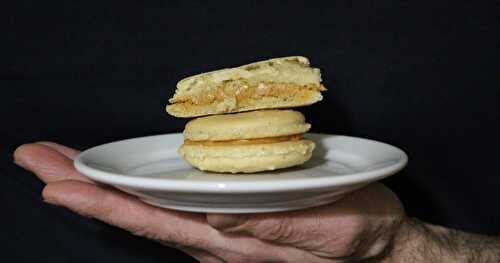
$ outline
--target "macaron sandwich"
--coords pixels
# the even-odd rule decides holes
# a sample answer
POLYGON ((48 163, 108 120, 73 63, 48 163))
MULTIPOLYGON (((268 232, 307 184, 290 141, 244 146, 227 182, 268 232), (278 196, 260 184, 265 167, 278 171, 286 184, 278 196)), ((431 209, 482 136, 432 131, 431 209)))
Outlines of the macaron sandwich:
POLYGON ((302 164, 311 158, 315 145, 313 141, 304 139, 304 135, 311 127, 300 112, 292 110, 290 108, 309 105, 322 100, 321 92, 327 90, 321 83, 320 69, 310 67, 308 58, 295 56, 261 61, 238 67, 219 70, 188 77, 178 82, 175 94, 166 109, 168 113, 176 117, 195 118, 187 123, 184 132, 184 142, 177 152, 190 164, 200 170, 224 173, 251 173, 286 168, 302 164))

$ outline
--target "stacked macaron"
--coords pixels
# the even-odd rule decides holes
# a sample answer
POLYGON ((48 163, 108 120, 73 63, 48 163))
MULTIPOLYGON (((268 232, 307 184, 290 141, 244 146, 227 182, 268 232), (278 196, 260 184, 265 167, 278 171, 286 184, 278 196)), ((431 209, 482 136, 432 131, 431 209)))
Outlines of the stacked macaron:
POLYGON ((321 83, 321 75, 319 69, 311 68, 307 58, 297 56, 271 59, 233 68, 219 70, 185 78, 179 82, 174 96, 168 101, 172 104, 167 106, 167 113, 177 117, 199 117, 187 123, 184 132, 184 143, 177 151, 187 162, 201 170, 227 173, 250 173, 289 167, 301 164, 309 160, 315 147, 315 143, 302 137, 311 127, 300 112, 288 109, 294 107, 309 105, 322 99, 321 91, 327 90, 321 83))

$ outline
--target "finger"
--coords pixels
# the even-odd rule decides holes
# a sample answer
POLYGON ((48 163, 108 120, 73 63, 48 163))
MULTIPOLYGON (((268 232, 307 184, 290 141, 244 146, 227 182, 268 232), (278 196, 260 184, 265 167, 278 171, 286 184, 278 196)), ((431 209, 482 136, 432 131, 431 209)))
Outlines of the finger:
POLYGON ((248 262, 248 259, 264 259, 268 262, 292 262, 298 259, 302 262, 325 262, 325 261, 307 252, 291 247, 276 246, 264 241, 245 236, 233 236, 221 233, 209 226, 206 222, 205 215, 201 214, 173 211, 154 207, 144 203, 136 198, 121 192, 95 185, 77 181, 58 181, 47 185, 43 192, 44 199, 50 203, 63 206, 85 216, 95 218, 110 224, 127 230, 135 234, 164 243, 173 243, 174 247, 187 248, 193 248, 209 252, 213 256, 227 262, 248 262))
POLYGON ((172 211, 165 210, 148 205, 138 199, 117 190, 107 188, 100 186, 78 181, 59 181, 47 184, 42 194, 45 200, 50 203, 66 207, 82 215, 98 219, 107 223, 127 230, 134 234, 146 237, 150 239, 162 242, 167 241, 172 242, 181 246, 192 247, 203 247, 203 237, 214 230, 206 226, 204 216, 200 214, 172 211), (186 228, 198 234, 190 236, 183 232, 186 228))
POLYGON ((20 166, 36 174, 43 182, 47 183, 64 180, 77 180, 87 182, 92 182, 77 171, 76 170, 73 165, 73 161, 65 155, 54 149, 46 145, 34 143, 36 144, 28 144, 22 145, 15 150, 14 155, 14 162, 20 166))
POLYGON ((47 141, 43 141, 35 143, 45 145, 55 150, 69 158, 73 160, 80 152, 80 151, 52 142, 47 141))

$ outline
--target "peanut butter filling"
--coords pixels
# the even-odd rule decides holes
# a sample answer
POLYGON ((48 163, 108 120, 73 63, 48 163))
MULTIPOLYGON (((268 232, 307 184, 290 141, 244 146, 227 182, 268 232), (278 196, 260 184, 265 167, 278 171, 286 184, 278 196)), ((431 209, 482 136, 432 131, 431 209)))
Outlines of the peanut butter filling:
POLYGON ((303 139, 303 134, 296 134, 292 135, 271 137, 251 139, 235 140, 215 141, 206 140, 198 141, 188 140, 189 139, 184 140, 184 145, 194 145, 213 146, 217 146, 240 145, 246 145, 263 144, 276 143, 288 141, 297 141, 303 139))
POLYGON ((229 99, 233 99, 237 102, 252 99, 259 99, 265 97, 276 97, 280 98, 287 97, 293 98, 298 97, 307 93, 325 91, 326 89, 323 85, 319 84, 299 85, 291 83, 262 82, 257 85, 252 85, 243 80, 232 80, 226 82, 214 89, 207 90, 200 96, 193 96, 176 98, 169 101, 172 103, 183 103, 195 105, 205 105, 217 102, 221 102, 229 99))

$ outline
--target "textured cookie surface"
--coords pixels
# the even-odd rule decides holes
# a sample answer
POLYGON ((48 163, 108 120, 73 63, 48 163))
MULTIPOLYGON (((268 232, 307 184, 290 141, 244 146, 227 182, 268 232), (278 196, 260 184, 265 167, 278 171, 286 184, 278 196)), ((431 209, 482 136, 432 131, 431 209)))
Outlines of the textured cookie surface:
POLYGON ((225 173, 249 173, 272 170, 300 165, 310 159, 315 146, 314 142, 307 140, 297 140, 284 142, 247 145, 208 146, 200 144, 192 145, 183 145, 179 148, 178 152, 187 162, 201 170, 225 173))
POLYGON ((290 57, 278 58, 257 62, 239 67, 219 70, 185 78, 178 83, 175 95, 168 101, 172 104, 167 106, 167 113, 177 117, 194 117, 208 115, 238 112, 260 109, 286 108, 310 105, 322 99, 321 91, 327 90, 321 83, 320 69, 310 67, 309 60, 304 57, 296 56, 290 57))
POLYGON ((305 122, 305 118, 300 112, 291 110, 261 110, 256 111, 232 114, 218 115, 203 117, 192 120, 187 123, 184 132, 184 138, 188 140, 195 140, 193 141, 206 140, 218 141, 223 140, 236 140, 260 138, 277 137, 298 134, 302 134, 306 132, 310 129, 311 125, 305 122))

